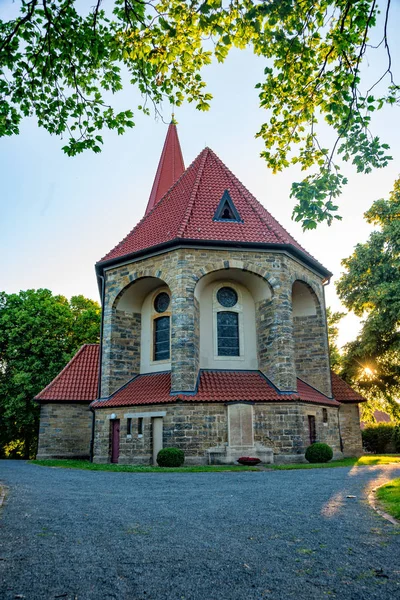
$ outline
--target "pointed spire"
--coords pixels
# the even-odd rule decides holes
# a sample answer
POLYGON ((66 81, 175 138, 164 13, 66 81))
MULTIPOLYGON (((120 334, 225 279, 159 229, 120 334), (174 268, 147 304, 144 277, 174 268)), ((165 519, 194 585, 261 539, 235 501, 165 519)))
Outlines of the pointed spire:
POLYGON ((149 199, 145 214, 147 215, 182 174, 185 170, 184 163, 179 141, 174 114, 170 123, 168 129, 164 145, 149 199))

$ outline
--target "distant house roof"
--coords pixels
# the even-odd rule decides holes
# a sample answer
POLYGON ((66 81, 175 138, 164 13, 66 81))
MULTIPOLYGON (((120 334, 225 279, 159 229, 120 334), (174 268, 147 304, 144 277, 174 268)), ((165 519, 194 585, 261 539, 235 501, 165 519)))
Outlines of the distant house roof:
POLYGON ((343 402, 361 402, 366 400, 332 372, 333 399, 326 396, 300 379, 297 380, 297 393, 280 392, 258 371, 233 371, 201 370, 197 390, 194 394, 188 395, 179 394, 171 395, 171 372, 138 375, 105 400, 98 400, 99 344, 85 344, 76 354, 54 380, 35 397, 38 402, 54 401, 58 402, 79 401, 92 402, 92 406, 96 408, 164 403, 173 403, 178 401, 193 402, 230 402, 243 400, 253 402, 276 402, 297 401, 321 404, 329 406, 337 406, 343 402))
POLYGON ((150 204, 144 217, 125 238, 99 261, 98 268, 103 262, 117 260, 162 245, 173 242, 210 243, 250 243, 291 248, 313 264, 324 277, 332 274, 305 250, 256 199, 225 165, 211 149, 205 148, 150 211, 150 204), (219 219, 214 217, 226 191, 240 219, 219 219))
POLYGON ((92 401, 98 397, 98 378, 99 356, 99 344, 85 344, 80 349, 53 381, 36 396, 35 400, 42 402, 49 401, 92 401))
MULTIPOLYGON (((383 411, 379 410, 375 410, 373 414, 374 417, 376 422, 377 423, 381 424, 382 423, 393 423, 391 416, 387 413, 383 411)), ((368 422, 361 421, 360 425, 361 429, 365 429, 367 427, 371 425, 371 423, 366 423, 368 422)))
POLYGON ((335 373, 332 371, 331 373, 332 391, 333 396, 341 403, 352 402, 364 402, 367 400, 362 395, 357 392, 348 384, 335 373))

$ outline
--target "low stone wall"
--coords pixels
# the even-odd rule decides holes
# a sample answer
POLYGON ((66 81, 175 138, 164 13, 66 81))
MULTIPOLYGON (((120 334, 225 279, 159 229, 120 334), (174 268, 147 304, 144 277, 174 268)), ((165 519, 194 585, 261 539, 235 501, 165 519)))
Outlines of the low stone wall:
POLYGON ((40 459, 61 458, 70 458, 89 459, 90 448, 92 421, 92 414, 89 408, 89 402, 81 403, 54 402, 41 404, 39 437, 38 450, 36 458, 40 459))
MULTIPOLYGON (((222 403, 211 403, 184 402, 175 404, 101 409, 96 409, 96 429, 94 443, 94 462, 101 463, 110 462, 110 418, 112 414, 120 421, 119 463, 124 464, 152 464, 152 417, 163 416, 163 447, 175 446, 182 449, 185 453, 186 464, 204 464, 208 462, 210 454, 214 457, 213 461, 228 462, 226 455, 233 456, 237 455, 237 447, 233 453, 228 448, 228 406, 222 403), (143 435, 138 434, 138 418, 143 419, 143 435), (132 418, 132 434, 128 435, 127 418, 132 418)), ((327 407, 328 422, 323 423, 323 407, 301 403, 254 403, 253 408, 253 424, 254 438, 253 445, 242 449, 246 455, 250 448, 257 456, 257 448, 266 457, 268 449, 272 449, 274 462, 304 462, 304 454, 309 442, 308 415, 315 415, 317 441, 328 443, 333 449, 335 457, 341 456, 338 422, 338 409, 334 407, 327 407)))

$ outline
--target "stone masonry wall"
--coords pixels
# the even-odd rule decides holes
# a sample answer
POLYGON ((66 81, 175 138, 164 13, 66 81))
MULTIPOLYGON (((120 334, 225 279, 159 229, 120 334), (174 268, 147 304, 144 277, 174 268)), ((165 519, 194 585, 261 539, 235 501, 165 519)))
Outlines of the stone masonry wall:
POLYGON ((37 459, 54 458, 88 458, 90 453, 90 447, 92 423, 92 414, 89 408, 89 402, 85 403, 79 403, 56 402, 41 404, 40 411, 40 420, 39 439, 37 459))
POLYGON ((329 357, 327 342, 326 324, 320 308, 317 308, 317 315, 297 317, 293 317, 294 329, 295 363, 297 376, 316 388, 327 396, 331 396, 331 387, 329 357))
MULTIPOLYGON (((120 464, 151 464, 152 456, 152 428, 150 415, 143 419, 143 438, 137 435, 137 418, 132 419, 132 437, 127 437, 127 421, 124 414, 137 414, 167 412, 163 419, 163 447, 175 446, 183 450, 188 463, 199 464, 207 462, 207 450, 216 447, 227 446, 228 439, 227 405, 219 403, 208 403, 186 402, 177 404, 101 409, 96 409, 96 429, 94 449, 94 462, 105 463, 110 461, 110 416, 112 412, 120 419, 120 464)), ((328 425, 323 425, 322 407, 297 403, 254 403, 254 442, 273 449, 275 462, 303 462, 305 449, 309 445, 308 414, 315 415, 316 421, 317 439, 331 445, 336 456, 340 455, 340 447, 337 416, 337 408, 327 407, 328 415, 328 425)))
POLYGON ((341 404, 339 413, 341 434, 343 443, 343 452, 345 456, 358 456, 362 455, 362 442, 360 425, 359 410, 358 404, 341 404))
POLYGON ((114 309, 105 315, 105 322, 107 322, 107 326, 103 328, 103 337, 109 341, 103 349, 102 397, 107 397, 113 392, 124 384, 140 371, 141 320, 141 315, 114 309))
MULTIPOLYGON (((296 369, 294 353, 293 322, 291 307, 291 292, 293 282, 297 279, 304 281, 313 288, 321 306, 324 305, 321 277, 284 253, 229 250, 176 249, 167 253, 141 260, 105 271, 105 289, 102 370, 102 398, 117 389, 123 373, 133 373, 132 356, 128 347, 121 347, 118 356, 119 363, 115 373, 114 362, 111 358, 113 351, 113 316, 117 299, 128 285, 139 278, 148 276, 158 278, 167 284, 171 290, 172 322, 171 343, 172 389, 189 392, 195 389, 199 364, 199 346, 198 309, 194 300, 195 285, 202 276, 214 271, 234 268, 252 272, 264 278, 272 288, 272 300, 266 303, 260 302, 257 308, 257 323, 259 368, 282 391, 296 390, 296 369)), ((326 368, 318 367, 321 371, 321 379, 326 382, 326 368)), ((314 381, 317 377, 315 370, 311 375, 314 381)), ((307 382, 308 373, 302 375, 307 382)))

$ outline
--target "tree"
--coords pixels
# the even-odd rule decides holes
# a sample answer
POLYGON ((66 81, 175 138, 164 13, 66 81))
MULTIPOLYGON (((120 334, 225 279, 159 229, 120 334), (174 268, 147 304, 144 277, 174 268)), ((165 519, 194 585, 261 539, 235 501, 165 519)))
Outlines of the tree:
POLYGON ((388 200, 377 200, 365 214, 366 221, 377 226, 365 244, 357 244, 353 255, 341 262, 347 271, 341 277, 337 285, 338 294, 345 306, 359 316, 364 318, 362 329, 357 339, 346 346, 343 365, 345 375, 356 384, 359 389, 368 399, 367 416, 378 408, 400 418, 400 230, 400 177, 396 182, 388 200))
POLYGON ((100 327, 100 307, 97 303, 82 296, 72 297, 70 303, 64 296, 54 296, 48 289, 22 291, 18 294, 0 293, 0 419, 2 424, 0 436, 0 456, 6 447, 17 455, 22 455, 27 458, 35 451, 36 445, 39 408, 33 399, 60 371, 83 343, 98 342, 100 327))
POLYGON ((327 306, 326 312, 328 331, 329 350, 330 358, 330 363, 331 369, 335 372, 339 374, 341 366, 342 357, 339 349, 337 345, 337 340, 339 333, 339 329, 338 325, 340 321, 346 314, 342 312, 334 312, 327 306))
POLYGON ((268 59, 264 81, 258 83, 260 106, 270 111, 268 123, 262 124, 257 135, 266 142, 262 155, 274 173, 296 163, 310 172, 303 181, 293 183, 291 195, 297 200, 292 216, 306 228, 315 228, 318 222, 340 219, 334 200, 339 196, 346 181, 340 170, 336 157, 352 162, 358 171, 367 173, 388 164, 388 147, 370 132, 371 116, 375 111, 399 101, 399 88, 393 79, 388 29, 391 0, 381 0, 383 17, 380 25, 378 0, 272 0, 261 2, 250 0, 234 0, 225 3, 220 0, 114 0, 111 14, 102 9, 102 0, 97 0, 85 15, 79 12, 76 0, 22 0, 20 17, 0 24, 0 135, 18 134, 21 118, 36 114, 39 125, 56 135, 69 134, 69 140, 63 151, 72 156, 86 149, 101 150, 103 128, 115 129, 120 134, 134 125, 132 107, 116 113, 111 96, 123 88, 122 68, 129 73, 129 80, 144 98, 136 108, 148 113, 150 103, 157 112, 164 99, 178 106, 185 100, 196 103, 197 109, 208 110, 211 98, 199 72, 214 58, 223 63, 231 48, 253 47, 254 53, 268 59), (387 60, 376 84, 361 86, 362 66, 380 46, 385 49, 387 60), (329 148, 321 139, 319 123, 322 119, 334 132, 334 141, 329 148), (368 43, 372 31, 379 26, 381 41, 375 47, 368 43))

